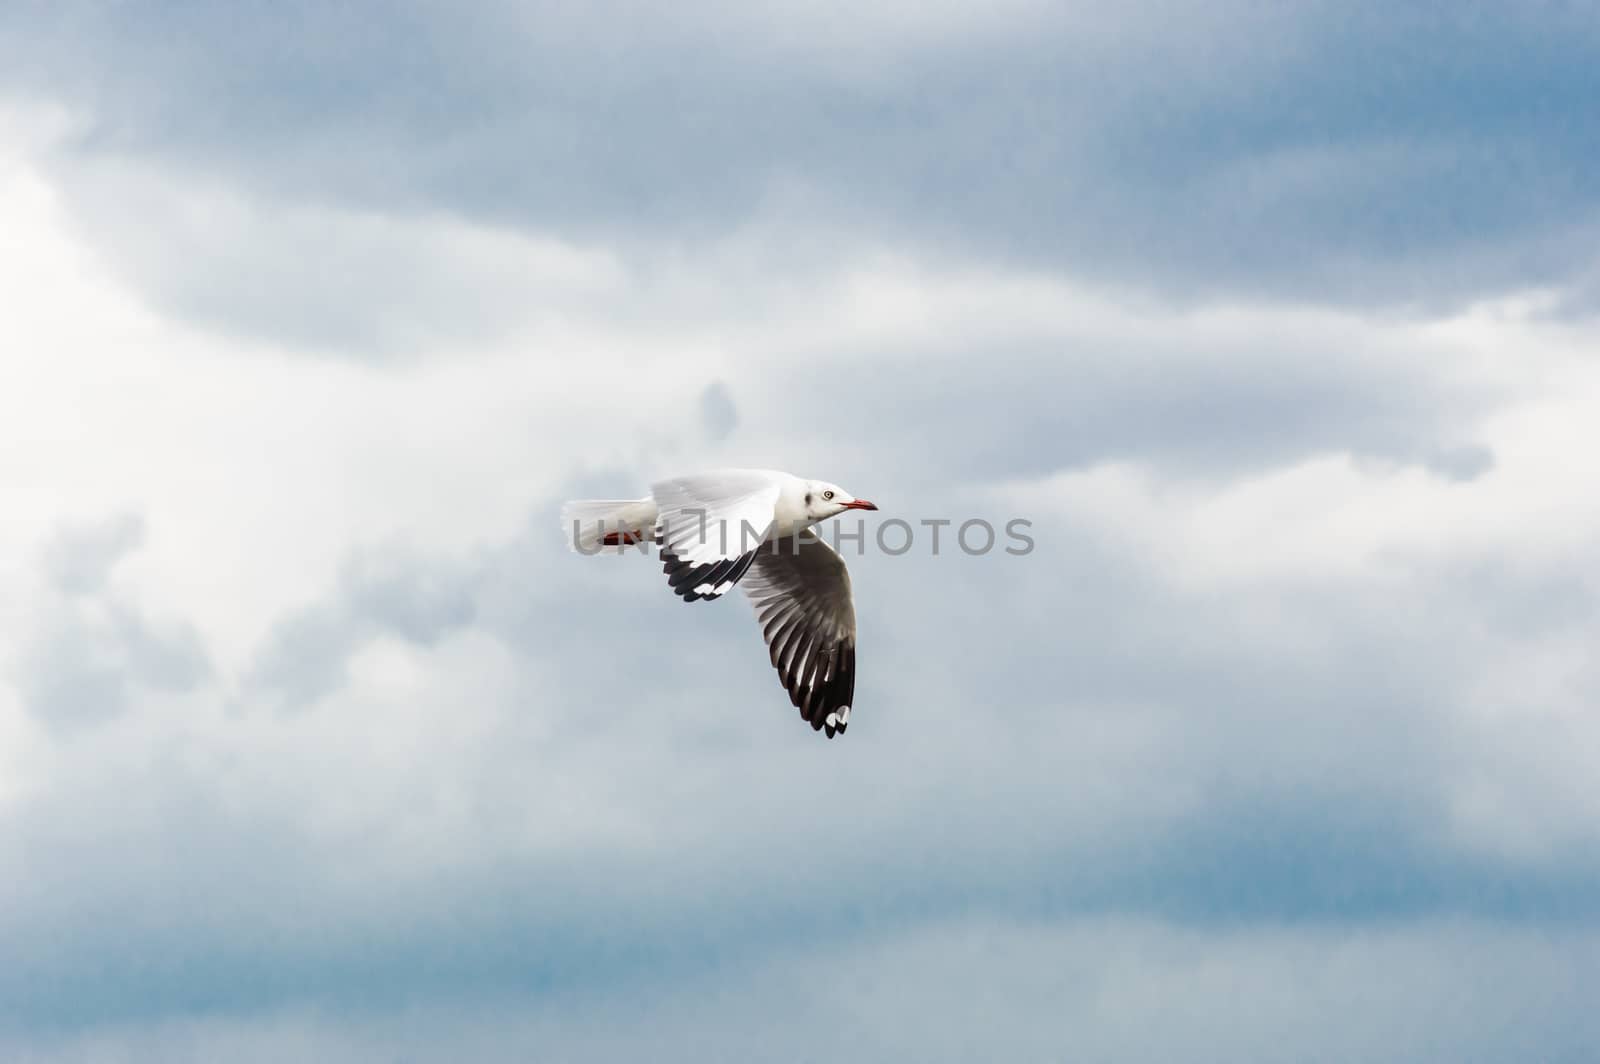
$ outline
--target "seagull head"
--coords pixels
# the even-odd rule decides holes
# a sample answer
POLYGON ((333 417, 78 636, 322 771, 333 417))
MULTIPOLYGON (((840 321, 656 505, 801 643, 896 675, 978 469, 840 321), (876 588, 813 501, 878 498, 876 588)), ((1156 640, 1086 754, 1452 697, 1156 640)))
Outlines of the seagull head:
POLYGON ((805 501, 808 516, 815 522, 833 517, 848 510, 878 510, 877 506, 869 501, 855 497, 834 484, 818 481, 807 482, 807 491, 805 501))

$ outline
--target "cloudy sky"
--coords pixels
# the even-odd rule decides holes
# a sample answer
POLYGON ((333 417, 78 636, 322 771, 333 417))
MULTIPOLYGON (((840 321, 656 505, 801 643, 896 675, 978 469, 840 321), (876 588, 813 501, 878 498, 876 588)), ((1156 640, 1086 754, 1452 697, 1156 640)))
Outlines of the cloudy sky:
POLYGON ((1600 18, 1587 3, 1191 2, 547 4, 37 3, 0 5, 0 1053, 24 1061, 600 1059, 1590 1061, 1600 1045, 1600 493, 1600 18), (720 465, 775 466, 839 482, 899 517, 1033 521, 1033 554, 853 556, 862 663, 851 731, 830 744, 803 727, 775 682, 744 603, 680 604, 650 561, 564 554, 555 513, 565 497, 633 495, 655 477, 720 465))

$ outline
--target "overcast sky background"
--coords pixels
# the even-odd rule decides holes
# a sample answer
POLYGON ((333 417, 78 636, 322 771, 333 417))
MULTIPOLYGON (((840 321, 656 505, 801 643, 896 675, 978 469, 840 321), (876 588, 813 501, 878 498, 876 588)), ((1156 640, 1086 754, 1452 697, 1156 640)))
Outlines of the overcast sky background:
POLYGON ((443 5, 23 3, 0 7, 0 1057, 23 1061, 601 1059, 1592 1061, 1600 1050, 1600 584, 1600 16, 1589 3, 1033 3, 443 5), (564 497, 633 495, 655 477, 717 465, 770 465, 839 482, 894 516, 1033 520, 1032 555, 851 557, 862 637, 850 734, 826 743, 786 705, 743 601, 685 607, 650 562, 563 554, 555 513, 564 497))

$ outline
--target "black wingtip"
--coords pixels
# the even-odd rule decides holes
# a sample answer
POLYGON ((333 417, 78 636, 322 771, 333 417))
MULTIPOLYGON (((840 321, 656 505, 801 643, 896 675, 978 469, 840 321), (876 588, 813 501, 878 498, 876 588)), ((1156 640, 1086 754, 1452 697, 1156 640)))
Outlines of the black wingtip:
POLYGON ((724 559, 710 563, 694 564, 664 548, 660 555, 670 588, 686 602, 712 601, 721 597, 741 580, 755 558, 755 550, 737 558, 724 559), (707 584, 721 589, 709 594, 695 590, 707 584))

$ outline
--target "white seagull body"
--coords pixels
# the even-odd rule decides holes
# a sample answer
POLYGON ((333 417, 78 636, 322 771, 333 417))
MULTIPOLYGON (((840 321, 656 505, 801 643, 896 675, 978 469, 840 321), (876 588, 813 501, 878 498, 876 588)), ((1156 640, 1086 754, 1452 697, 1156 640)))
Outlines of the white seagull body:
POLYGON ((716 599, 739 584, 756 609, 774 668, 805 721, 831 738, 847 729, 854 689, 856 626, 848 572, 841 557, 810 528, 849 509, 876 510, 876 505, 853 497, 835 485, 769 470, 725 469, 654 483, 648 497, 631 500, 588 500, 569 502, 562 509, 562 523, 572 549, 586 553, 648 541, 657 543, 670 588, 687 602, 716 599))

